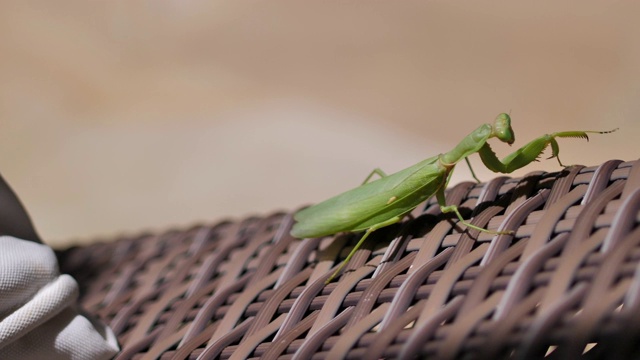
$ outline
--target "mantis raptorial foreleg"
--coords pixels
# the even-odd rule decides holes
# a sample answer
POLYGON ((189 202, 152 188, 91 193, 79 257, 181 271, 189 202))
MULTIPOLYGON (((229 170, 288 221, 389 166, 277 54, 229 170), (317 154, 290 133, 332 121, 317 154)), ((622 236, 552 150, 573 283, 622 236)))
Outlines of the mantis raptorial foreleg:
POLYGON ((376 168, 371 171, 371 172, 365 179, 362 184, 363 185, 369 182, 370 179, 376 174, 382 178, 389 176, 384 172, 384 171, 379 168, 376 168))
POLYGON ((553 152, 549 158, 556 157, 560 165, 564 166, 558 157, 559 153, 559 147, 555 138, 583 138, 588 140, 588 133, 605 134, 616 131, 617 129, 607 131, 572 131, 560 132, 544 135, 535 139, 507 156, 502 160, 498 159, 488 143, 485 143, 478 152, 485 166, 495 172, 506 173, 510 173, 529 164, 537 159, 550 144, 553 152))

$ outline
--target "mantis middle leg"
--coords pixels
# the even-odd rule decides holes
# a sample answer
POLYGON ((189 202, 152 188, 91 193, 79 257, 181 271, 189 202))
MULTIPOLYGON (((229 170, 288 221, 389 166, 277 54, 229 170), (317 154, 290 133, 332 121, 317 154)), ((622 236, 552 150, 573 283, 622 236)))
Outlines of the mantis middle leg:
POLYGON ((374 231, 379 229, 396 223, 401 220, 401 216, 396 216, 380 223, 374 225, 367 229, 363 235, 345 259, 334 272, 325 282, 325 284, 329 284, 340 272, 344 267, 351 259, 355 254, 355 253, 364 242, 370 234, 374 231))
POLYGON ((439 188, 436 193, 436 197, 440 206, 442 213, 447 213, 451 212, 455 213, 461 223, 470 228, 483 232, 495 235, 512 235, 514 231, 495 231, 486 229, 472 224, 468 222, 463 218, 456 205, 451 205, 447 206, 446 203, 444 193, 444 188, 439 188))
POLYGON ((465 160, 468 166, 473 178, 478 182, 476 183, 482 183, 476 175, 474 171, 468 158, 469 157, 465 157, 465 160))

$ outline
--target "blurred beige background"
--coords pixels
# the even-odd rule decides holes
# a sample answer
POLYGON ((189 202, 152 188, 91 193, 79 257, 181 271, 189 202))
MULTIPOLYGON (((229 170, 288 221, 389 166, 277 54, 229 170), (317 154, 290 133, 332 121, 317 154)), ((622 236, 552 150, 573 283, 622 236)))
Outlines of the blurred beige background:
MULTIPOLYGON (((612 158, 635 159, 640 153, 640 40, 640 2, 588 1, 540 3, 536 2, 319 2, 158 1, 66 1, 0 2, 0 171, 23 200, 44 240, 57 247, 81 240, 217 220, 290 209, 322 199, 356 185, 377 165, 391 172, 450 148, 479 124, 492 121, 498 113, 511 111, 519 145, 544 133, 563 130, 622 128, 616 134, 592 137, 591 143, 569 139, 560 142, 563 162, 593 165, 612 158)), ((519 176, 533 169, 560 170, 555 161, 544 161, 513 175, 519 176)), ((463 165, 456 172, 454 182, 471 179, 463 165)), ((493 177, 473 158, 481 178, 493 177)), ((494 146, 500 155, 508 154, 508 146, 494 146)))

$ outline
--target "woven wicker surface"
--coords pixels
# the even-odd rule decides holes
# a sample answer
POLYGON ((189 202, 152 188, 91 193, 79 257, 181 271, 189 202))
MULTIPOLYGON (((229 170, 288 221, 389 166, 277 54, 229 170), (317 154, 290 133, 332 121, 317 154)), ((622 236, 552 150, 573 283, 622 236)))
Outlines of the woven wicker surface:
POLYGON ((112 327, 123 347, 118 359, 236 359, 253 358, 280 359, 479 358, 541 358, 548 352, 547 358, 638 358, 640 329, 640 162, 610 161, 596 167, 575 166, 558 173, 533 173, 521 178, 498 177, 484 184, 462 183, 447 191, 447 203, 459 205, 476 226, 517 231, 515 235, 493 236, 463 229, 452 216, 443 215, 432 198, 401 223, 375 232, 348 265, 343 276, 325 287, 324 281, 361 235, 345 234, 319 239, 296 240, 289 235, 293 213, 280 213, 132 237, 70 249, 59 253, 62 271, 73 275, 82 286, 81 304, 112 327))

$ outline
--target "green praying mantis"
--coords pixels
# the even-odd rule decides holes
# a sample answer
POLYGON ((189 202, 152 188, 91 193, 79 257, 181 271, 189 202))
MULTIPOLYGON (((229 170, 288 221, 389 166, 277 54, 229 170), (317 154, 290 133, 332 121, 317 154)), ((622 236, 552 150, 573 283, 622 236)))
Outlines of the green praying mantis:
POLYGON ((313 238, 331 235, 341 232, 364 232, 361 238, 335 272, 326 281, 327 285, 336 277, 371 233, 379 229, 396 223, 420 204, 435 194, 442 213, 454 213, 461 223, 469 228, 492 234, 513 234, 509 231, 493 231, 476 226, 464 220, 456 205, 446 205, 444 192, 456 164, 465 159, 474 178, 479 182, 467 157, 477 152, 485 166, 492 171, 507 174, 525 166, 538 159, 542 152, 550 145, 552 152, 550 158, 557 158, 560 166, 564 166, 558 156, 560 148, 555 138, 583 138, 588 140, 588 133, 605 134, 618 130, 604 131, 569 131, 547 134, 533 140, 501 160, 497 158, 487 141, 494 137, 510 145, 516 141, 509 114, 503 113, 498 115, 492 124, 483 124, 460 141, 458 145, 449 152, 432 157, 391 175, 387 175, 380 169, 374 169, 360 186, 317 204, 301 210, 294 215, 296 222, 292 228, 291 235, 296 238, 313 238), (369 182, 375 174, 380 175, 379 179, 369 182))

